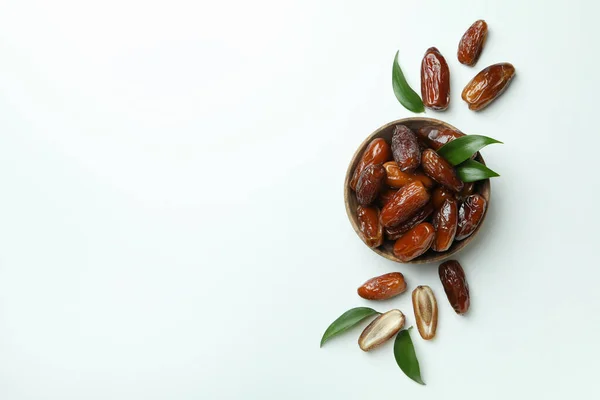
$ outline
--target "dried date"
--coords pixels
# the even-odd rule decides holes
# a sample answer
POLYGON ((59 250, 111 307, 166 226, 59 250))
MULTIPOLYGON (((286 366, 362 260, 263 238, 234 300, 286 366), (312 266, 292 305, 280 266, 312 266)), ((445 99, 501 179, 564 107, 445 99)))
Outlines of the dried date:
POLYGON ((370 142, 363 154, 357 166, 354 171, 352 178, 350 182, 350 187, 354 190, 363 171, 367 166, 377 164, 382 164, 388 161, 392 158, 391 149, 388 143, 383 138, 376 138, 370 142))
POLYGON ((394 272, 375 277, 367 281, 357 289, 358 296, 368 300, 385 300, 404 292, 407 286, 403 275, 398 272, 394 272))
POLYGON ((459 43, 457 55, 459 62, 464 65, 473 66, 479 58, 487 37, 488 30, 487 23, 483 20, 479 20, 474 22, 468 30, 463 35, 459 43))
POLYGON ((442 146, 451 141, 457 138, 464 136, 464 134, 455 130, 443 126, 435 125, 430 125, 419 128, 417 131, 418 140, 434 150, 439 150, 442 146))
POLYGON ((469 109, 474 110, 480 110, 484 108, 505 91, 515 74, 515 69, 513 65, 509 63, 499 63, 490 66, 484 69, 475 76, 465 87, 462 92, 462 98, 468 105, 469 109))
POLYGON ((437 154, 434 150, 426 149, 422 155, 422 166, 425 173, 437 182, 446 187, 456 192, 463 190, 463 182, 458 177, 453 167, 443 158, 437 154))
POLYGON ((393 157, 401 171, 406 172, 410 172, 416 169, 420 165, 421 159, 421 153, 417 138, 414 132, 404 125, 397 125, 394 130, 391 143, 391 146, 393 157))
POLYGON ((383 185, 383 183, 386 177, 386 171, 381 164, 367 166, 363 171, 358 181, 356 188, 356 195, 358 203, 362 205, 369 205, 376 199, 383 185))
POLYGON ((481 222, 485 213, 487 206, 487 202, 480 194, 473 194, 475 195, 468 196, 461 205, 458 212, 458 226, 455 239, 458 240, 463 240, 472 234, 481 222))
POLYGON ((392 198, 383 208, 381 212, 381 222, 384 227, 390 227, 398 225, 407 220, 430 200, 429 194, 421 182, 412 182, 398 190, 392 198))
POLYGON ((421 68, 421 93, 424 106, 434 110, 447 110, 450 99, 450 75, 448 65, 445 59, 436 47, 431 47, 426 52, 423 58, 421 68))
POLYGON ((439 266, 439 275, 447 297, 451 305, 457 314, 463 314, 468 311, 470 304, 470 298, 469 289, 463 269, 459 262, 455 260, 451 260, 443 263, 439 266))
POLYGON ((395 243, 393 249, 394 255, 402 262, 407 262, 425 253, 430 247, 435 237, 435 232, 434 228, 430 223, 424 222, 414 227, 398 239, 395 243))
POLYGON ((380 222, 379 213, 378 209, 374 207, 367 207, 359 205, 357 208, 357 213, 358 225, 364 242, 371 248, 375 248, 381 245, 383 241, 383 228, 380 222))
POLYGON ((456 200, 446 199, 441 208, 436 211, 432 220, 432 223, 436 232, 435 239, 431 246, 434 251, 441 252, 448 250, 454 240, 457 229, 458 213, 456 200))
POLYGON ((437 327, 438 315, 438 311, 437 302, 433 292, 429 286, 419 286, 412 291, 412 300, 415 319, 419 333, 424 340, 431 340, 435 335, 437 327))

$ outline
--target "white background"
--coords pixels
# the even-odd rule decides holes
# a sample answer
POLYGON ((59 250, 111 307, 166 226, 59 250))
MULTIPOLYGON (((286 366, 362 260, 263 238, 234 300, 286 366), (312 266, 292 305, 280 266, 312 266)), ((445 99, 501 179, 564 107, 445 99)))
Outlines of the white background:
POLYGON ((600 313, 598 249, 598 92, 598 7, 593 1, 377 1, 267 0, 244 1, 14 0, 0 5, 0 396, 1 400, 48 399, 437 399, 574 398, 597 393, 600 313), (506 142, 484 150, 487 162, 503 176, 493 181, 493 197, 486 223, 476 241, 459 256, 471 285, 472 307, 467 317, 457 317, 447 302, 437 276, 437 265, 405 266, 385 260, 366 248, 351 229, 343 205, 343 177, 354 150, 370 132, 392 120, 413 115, 398 104, 391 88, 391 66, 396 49, 410 84, 418 91, 420 59, 429 46, 437 46, 451 66, 452 104, 446 113, 427 112, 425 116, 443 119, 467 132, 488 135, 506 142), (342 312, 354 306, 371 306, 381 311, 399 307, 407 316, 407 325, 414 324, 409 292, 387 302, 374 304, 359 298, 354 290, 367 279, 390 271, 404 272, 411 291, 418 284, 432 285, 441 308, 437 338, 429 343, 413 334, 426 388, 407 379, 394 363, 391 343, 365 354, 356 345, 360 327, 318 349, 323 330, 342 312), (501 61, 513 62, 518 75, 504 95, 482 113, 470 112, 460 98, 462 87, 483 67, 501 61), (455 57, 458 40, 473 21, 486 18, 490 29, 488 42, 475 69, 460 65, 455 57))

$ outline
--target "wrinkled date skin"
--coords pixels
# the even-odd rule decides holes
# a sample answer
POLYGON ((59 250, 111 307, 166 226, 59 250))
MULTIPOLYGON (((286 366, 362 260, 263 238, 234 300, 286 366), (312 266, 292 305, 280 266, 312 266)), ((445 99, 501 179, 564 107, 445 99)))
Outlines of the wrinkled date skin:
POLYGON ((458 209, 456 200, 446 199, 441 208, 436 211, 432 220, 432 223, 436 231, 435 239, 431 246, 434 251, 441 252, 448 250, 454 240, 457 229, 458 215, 458 209))
POLYGON ((425 173, 437 182, 446 187, 456 192, 460 192, 463 188, 464 184, 458 177, 454 169, 445 159, 439 156, 434 150, 428 149, 422 153, 422 166, 425 173))
POLYGON ((480 223, 484 216, 487 205, 487 201, 479 194, 473 194, 475 195, 468 196, 461 205, 458 212, 458 226, 455 239, 458 240, 463 240, 472 234, 480 223))
POLYGON ((451 305, 457 314, 464 314, 469 310, 470 302, 469 289, 463 269, 458 261, 454 260, 450 260, 441 264, 439 268, 439 275, 448 299, 451 305))
POLYGON ((450 75, 448 65, 445 59, 436 47, 431 47, 426 52, 423 58, 421 68, 421 91, 423 103, 426 107, 435 110, 447 110, 450 99, 450 75))
POLYGON ((464 136, 464 134, 462 133, 446 127, 434 125, 431 125, 422 127, 417 130, 418 139, 428 146, 434 150, 439 150, 442 146, 451 141, 457 138, 464 136))
POLYGON ((394 272, 375 277, 367 281, 361 286, 357 290, 358 295, 363 298, 369 300, 385 300, 395 296, 405 291, 407 286, 403 275, 398 272, 394 272))
POLYGON ((384 205, 388 203, 395 194, 397 191, 397 189, 385 189, 380 192, 378 199, 378 201, 379 205, 383 207, 384 205))
POLYGON ((391 146, 393 157, 401 171, 406 172, 412 172, 420 165, 421 159, 421 153, 417 138, 414 132, 404 125, 397 125, 394 130, 391 143, 391 146))
POLYGON ((381 222, 384 227, 391 227, 396 226, 407 220, 430 200, 430 195, 421 182, 412 182, 400 189, 384 207, 381 212, 381 222))
POLYGON ((406 221, 396 226, 392 227, 387 227, 384 229, 386 236, 389 240, 396 240, 411 229, 420 223, 424 221, 433 213, 434 209, 432 202, 428 202, 427 205, 418 211, 411 217, 406 221))
POLYGON ((358 203, 362 205, 369 205, 376 199, 383 185, 383 183, 386 177, 386 171, 381 164, 367 166, 363 171, 358 181, 356 188, 356 195, 358 203))
POLYGON ((455 194, 447 188, 440 186, 435 189, 432 194, 432 200, 433 206, 437 211, 442 206, 447 199, 454 200, 455 198, 455 194))
POLYGON ((462 93, 462 98, 468 105, 469 109, 477 111, 483 109, 504 92, 515 75, 515 69, 513 65, 509 63, 498 63, 490 66, 484 69, 475 76, 465 87, 462 93))
POLYGON ((430 247, 435 237, 435 229, 430 223, 424 222, 414 227, 398 239, 395 243, 393 249, 394 255, 402 262, 407 262, 425 253, 430 247))
POLYGON ((400 188, 412 182, 419 181, 428 189, 434 187, 434 181, 423 173, 414 172, 414 173, 405 172, 401 171, 399 167, 395 161, 391 161, 384 164, 383 167, 385 168, 386 174, 385 184, 394 188, 400 188))
POLYGON ((382 164, 388 161, 392 158, 391 148, 385 140, 381 138, 377 138, 370 142, 363 154, 353 174, 350 184, 351 188, 355 191, 360 176, 365 168, 370 165, 382 164))
POLYGON ((478 60, 486 40, 488 31, 487 23, 483 20, 478 20, 472 24, 470 28, 463 35, 459 43, 457 55, 459 62, 464 65, 473 66, 478 60))
POLYGON ((366 244, 371 248, 375 248, 381 245, 383 241, 383 228, 380 222, 378 209, 374 207, 367 207, 359 205, 357 209, 357 214, 359 229, 366 244))

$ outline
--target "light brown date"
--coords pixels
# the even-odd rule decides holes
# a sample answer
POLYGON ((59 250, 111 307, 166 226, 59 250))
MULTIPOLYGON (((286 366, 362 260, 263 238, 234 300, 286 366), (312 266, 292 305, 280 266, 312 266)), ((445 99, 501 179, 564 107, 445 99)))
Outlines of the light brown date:
POLYGON ((464 314, 469 310, 470 302, 469 287, 467 283, 463 268, 457 260, 450 260, 441 264, 439 268, 439 275, 447 297, 451 305, 457 314, 464 314))
POLYGON ((448 250, 454 240, 457 229, 458 213, 456 200, 446 199, 441 208, 436 211, 432 220, 432 224, 436 231, 435 239, 431 246, 434 251, 441 252, 448 250))
POLYGON ((429 223, 423 222, 410 230, 398 239, 395 243, 393 249, 394 255, 402 262, 407 262, 425 253, 430 247, 435 237, 435 228, 429 223))
POLYGON ((419 181, 428 189, 433 187, 434 181, 423 173, 415 172, 411 173, 401 171, 399 167, 395 161, 391 161, 384 164, 383 166, 386 172, 386 176, 385 183, 389 186, 396 188, 400 188, 410 183, 415 181, 419 181))
POLYGON ((463 188, 463 182, 458 177, 454 169, 445 159, 440 156, 432 149, 426 149, 422 155, 422 166, 425 173, 437 182, 446 187, 456 192, 460 192, 463 188))
POLYGON ((412 300, 415 319, 419 333, 424 340, 431 340, 435 335, 437 327, 438 315, 438 311, 437 302, 433 292, 429 286, 417 286, 412 293, 412 300))
POLYGON ((487 205, 487 201, 479 194, 473 194, 475 195, 468 196, 461 205, 458 211, 458 225, 455 240, 463 240, 472 234, 480 223, 485 213, 487 205))
POLYGON ((361 334, 358 340, 359 347, 364 351, 369 351, 375 348, 391 338, 398 332, 401 330, 405 322, 405 317, 403 313, 396 309, 394 309, 380 315, 367 326, 361 334))
POLYGON ((423 58, 421 68, 421 88, 422 98, 424 106, 434 110, 447 110, 450 99, 450 75, 448 65, 445 59, 436 47, 431 47, 426 52, 423 58))
POLYGON ((513 65, 509 63, 499 63, 490 66, 484 69, 475 76, 465 87, 462 92, 462 98, 468 105, 469 109, 474 110, 480 110, 488 105, 505 91, 515 74, 515 69, 513 65))
POLYGON ((433 125, 429 125, 419 128, 417 131, 418 139, 432 149, 437 151, 444 145, 449 142, 459 137, 465 136, 464 134, 455 130, 443 126, 433 125))
POLYGON ((487 23, 483 20, 479 20, 474 22, 468 30, 463 35, 459 43, 457 55, 459 62, 464 65, 473 66, 478 60, 486 40, 488 30, 487 23))
POLYGON ((384 227, 390 227, 398 225, 407 220, 430 200, 429 194, 421 182, 412 182, 398 190, 398 191, 386 205, 382 209, 380 218, 381 222, 384 227))
POLYGON ((368 165, 378 164, 382 164, 388 161, 392 158, 391 148, 385 140, 381 138, 376 138, 369 143, 362 156, 357 166, 354 171, 352 178, 350 182, 350 187, 354 190, 363 171, 368 165))
POLYGON ((386 171, 381 164, 374 164, 366 167, 363 171, 358 181, 356 188, 356 195, 358 203, 362 205, 369 205, 376 199, 383 185, 383 183, 386 177, 386 171))
POLYGON ((367 207, 359 205, 357 208, 357 214, 359 229, 362 235, 364 241, 370 248, 375 248, 381 245, 383 241, 383 228, 380 222, 379 213, 378 209, 374 207, 367 207))
POLYGON ((410 172, 415 170, 420 165, 421 159, 421 153, 417 138, 414 132, 404 125, 397 125, 394 130, 391 143, 391 146, 393 157, 401 171, 410 172))
POLYGON ((394 272, 375 277, 367 281, 361 286, 357 290, 358 295, 363 298, 369 300, 385 300, 404 292, 407 286, 403 275, 398 272, 394 272))
POLYGON ((455 196, 454 192, 442 186, 435 188, 432 194, 432 200, 433 206, 436 210, 440 208, 444 203, 447 199, 454 200, 455 196))
POLYGON ((392 240, 396 240, 411 229, 420 223, 424 221, 432 214, 434 210, 432 202, 428 202, 427 205, 415 213, 414 215, 404 222, 396 226, 392 227, 387 227, 384 229, 387 239, 392 240))

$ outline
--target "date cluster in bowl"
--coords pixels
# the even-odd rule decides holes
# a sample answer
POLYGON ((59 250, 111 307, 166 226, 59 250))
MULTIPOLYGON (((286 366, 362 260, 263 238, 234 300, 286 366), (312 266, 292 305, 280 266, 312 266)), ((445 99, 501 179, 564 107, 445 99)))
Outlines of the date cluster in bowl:
MULTIPOLYGON (((375 132, 362 144, 352 160, 346 178, 345 197, 347 211, 353 226, 365 244, 386 258, 402 263, 422 263, 443 260, 463 248, 477 232, 486 214, 490 191, 489 179, 468 183, 462 182, 453 166, 437 153, 441 146, 465 134, 450 125, 438 120, 426 118, 407 118, 386 125, 375 132)), ((484 164, 480 154, 476 154, 475 159, 484 164)))

